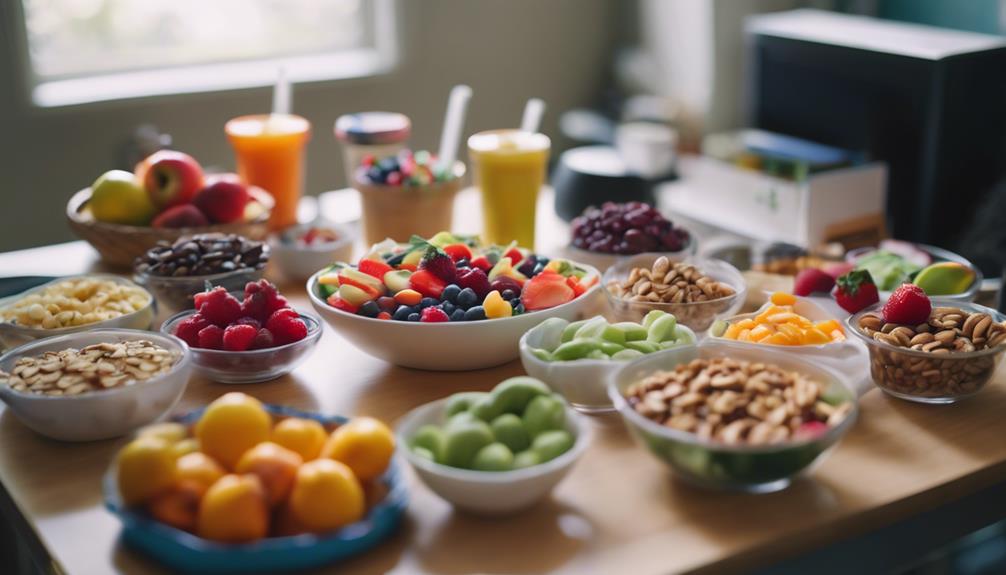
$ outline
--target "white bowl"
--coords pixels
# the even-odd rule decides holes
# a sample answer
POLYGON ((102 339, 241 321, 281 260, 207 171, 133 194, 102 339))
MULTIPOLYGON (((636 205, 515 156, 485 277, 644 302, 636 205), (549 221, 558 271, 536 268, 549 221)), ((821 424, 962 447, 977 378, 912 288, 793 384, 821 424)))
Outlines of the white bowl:
MULTIPOLYGON (((615 408, 607 392, 607 382, 611 375, 622 367, 628 360, 579 359, 568 361, 544 361, 533 354, 531 349, 542 347, 541 339, 544 333, 540 324, 524 334, 519 341, 521 360, 527 374, 543 381, 554 391, 563 396, 573 408, 585 413, 595 413, 614 412, 615 408)), ((696 336, 687 326, 679 325, 676 328, 690 336, 690 340, 670 349, 686 346, 695 346, 696 336)), ((653 353, 662 353, 669 350, 662 350, 653 353)))
MULTIPOLYGON (((741 349, 765 349, 782 351, 788 354, 801 357, 818 365, 822 365, 847 375, 846 382, 859 396, 872 388, 869 370, 869 356, 865 345, 847 333, 845 340, 817 345, 801 345, 797 346, 747 342, 729 339, 714 334, 715 324, 708 330, 707 341, 714 341, 725 346, 731 346, 741 349)), ((848 330, 841 319, 835 317, 809 298, 797 297, 797 303, 793 306, 795 312, 813 321, 837 320, 844 330, 848 330)), ((753 318, 770 306, 772 302, 767 302, 755 312, 734 316, 726 319, 727 324, 749 318, 753 318)))
POLYGON ((553 460, 531 467, 509 471, 495 472, 462 469, 436 463, 415 454, 408 446, 410 439, 421 426, 428 424, 444 425, 447 397, 412 409, 397 425, 396 432, 399 449, 425 485, 438 495, 462 510, 485 515, 502 515, 525 509, 545 497, 568 473, 589 445, 591 432, 584 419, 566 405, 566 429, 576 438, 573 447, 553 460))
MULTIPOLYGON (((318 272, 308 280, 307 291, 315 309, 331 326, 342 333, 348 341, 365 352, 394 364, 419 369, 454 371, 481 369, 503 364, 519 356, 518 341, 526 331, 548 318, 557 317, 572 321, 585 312, 600 289, 597 282, 583 294, 570 302, 551 308, 510 317, 467 322, 426 323, 376 319, 344 312, 329 305, 317 294, 317 281, 322 272, 318 272)), ((599 274, 595 268, 577 263, 591 274, 599 274)))
POLYGON ((316 271, 338 261, 350 261, 357 234, 353 228, 342 224, 327 222, 301 224, 282 232, 296 234, 313 227, 327 228, 335 231, 339 237, 337 241, 314 246, 302 246, 282 242, 278 234, 271 235, 268 241, 271 251, 271 260, 275 262, 283 276, 291 280, 305 280, 313 275, 316 271))
POLYGON ((119 276, 107 274, 82 274, 82 275, 62 277, 6 298, 0 299, 0 308, 10 305, 24 297, 41 291, 56 283, 69 280, 88 278, 106 280, 139 288, 147 294, 149 299, 147 305, 137 311, 111 319, 78 326, 50 329, 23 326, 8 322, 0 322, 0 349, 13 348, 40 339, 83 332, 96 329, 117 328, 144 330, 149 329, 155 316, 155 300, 149 291, 128 279, 119 276))
POLYGON ((179 400, 190 378, 192 369, 191 354, 187 345, 178 338, 146 331, 126 329, 101 329, 35 341, 12 350, 0 357, 0 369, 9 373, 19 357, 40 355, 47 351, 57 351, 69 348, 81 348, 92 344, 145 339, 157 345, 179 353, 180 357, 168 372, 145 381, 101 391, 95 391, 73 396, 49 396, 16 391, 4 384, 0 384, 0 398, 15 416, 27 426, 42 435, 64 441, 87 441, 111 438, 125 435, 164 416, 179 400))

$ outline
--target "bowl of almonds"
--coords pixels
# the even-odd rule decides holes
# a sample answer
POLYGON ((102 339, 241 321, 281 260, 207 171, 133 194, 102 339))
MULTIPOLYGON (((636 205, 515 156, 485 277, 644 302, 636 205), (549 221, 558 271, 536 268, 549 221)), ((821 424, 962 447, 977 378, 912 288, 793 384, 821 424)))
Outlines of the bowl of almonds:
POLYGON ((660 310, 675 316, 679 322, 697 333, 704 333, 716 320, 736 314, 745 301, 746 285, 741 273, 729 263, 714 259, 691 258, 675 263, 660 254, 642 254, 621 261, 607 270, 602 279, 605 294, 617 320, 640 322, 652 310, 660 310))
POLYGON ((708 341, 697 347, 677 348, 649 355, 625 365, 609 379, 608 394, 638 443, 671 468, 675 475, 690 483, 705 487, 767 493, 787 487, 795 477, 808 472, 849 431, 857 415, 856 395, 843 375, 781 351, 739 347, 708 341))
POLYGON ((875 384, 888 394, 911 401, 940 404, 952 403, 977 393, 989 382, 1006 348, 1006 315, 981 305, 955 300, 932 298, 928 316, 903 323, 892 317, 885 318, 886 304, 875 304, 848 318, 848 332, 865 342, 869 351, 871 376, 875 384))
POLYGON ((192 371, 191 355, 187 345, 176 337, 129 329, 99 329, 91 331, 38 340, 9 351, 0 357, 0 399, 27 426, 44 436, 67 441, 88 441, 122 436, 159 419, 173 407, 183 393, 192 371))

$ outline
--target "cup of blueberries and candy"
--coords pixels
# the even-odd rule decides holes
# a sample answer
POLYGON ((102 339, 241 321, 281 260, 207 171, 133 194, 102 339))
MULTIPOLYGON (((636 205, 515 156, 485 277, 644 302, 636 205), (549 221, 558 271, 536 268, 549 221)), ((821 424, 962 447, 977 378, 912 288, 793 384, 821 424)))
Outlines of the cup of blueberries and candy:
POLYGON ((387 320, 429 322, 470 321, 504 318, 562 305, 584 294, 600 278, 568 260, 547 258, 513 244, 482 246, 476 237, 440 232, 427 240, 414 235, 408 244, 387 241, 376 244, 356 265, 337 263, 330 266, 318 276, 317 287, 318 293, 329 305, 348 313, 387 320))

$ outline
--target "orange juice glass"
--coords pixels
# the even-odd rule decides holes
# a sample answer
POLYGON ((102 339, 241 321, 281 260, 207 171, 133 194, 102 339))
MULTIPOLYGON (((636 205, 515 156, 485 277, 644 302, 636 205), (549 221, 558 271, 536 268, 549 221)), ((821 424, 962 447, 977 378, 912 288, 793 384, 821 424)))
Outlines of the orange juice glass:
POLYGON ((505 245, 515 240, 520 246, 534 248, 536 209, 538 193, 544 182, 550 147, 550 139, 543 134, 516 130, 495 130, 474 134, 468 139, 469 157, 474 168, 476 186, 480 189, 483 207, 484 239, 493 244, 505 245))
POLYGON ((225 131, 236 153, 238 174, 246 184, 260 187, 272 195, 276 203, 270 218, 270 229, 277 230, 296 224, 298 204, 304 188, 304 148, 310 137, 310 123, 304 117, 282 114, 264 114, 237 117, 225 123, 225 131))

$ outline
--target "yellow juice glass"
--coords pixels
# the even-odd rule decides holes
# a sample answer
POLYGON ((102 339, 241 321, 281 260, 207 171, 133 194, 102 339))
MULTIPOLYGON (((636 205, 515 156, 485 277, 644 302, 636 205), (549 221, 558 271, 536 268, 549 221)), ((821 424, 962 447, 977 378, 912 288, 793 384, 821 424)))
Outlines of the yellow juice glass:
POLYGON ((481 193, 483 210, 484 239, 490 243, 504 245, 516 240, 519 245, 530 248, 534 247, 537 196, 544 181, 550 149, 550 139, 543 134, 510 129, 487 131, 474 134, 468 139, 469 157, 475 173, 475 182, 481 193))
POLYGON ((264 114, 237 117, 225 123, 225 131, 236 153, 238 174, 246 184, 260 187, 272 195, 275 201, 269 223, 271 229, 278 230, 297 223, 297 209, 304 186, 304 148, 310 137, 310 122, 301 116, 282 114, 264 114))

